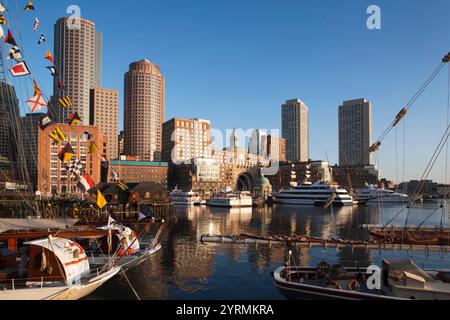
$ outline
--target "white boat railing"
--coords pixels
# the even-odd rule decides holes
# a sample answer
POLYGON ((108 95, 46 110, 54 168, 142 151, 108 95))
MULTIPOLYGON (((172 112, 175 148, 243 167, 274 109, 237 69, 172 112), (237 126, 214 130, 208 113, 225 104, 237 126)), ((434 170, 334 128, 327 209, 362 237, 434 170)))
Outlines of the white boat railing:
MULTIPOLYGON (((65 281, 61 280, 50 280, 46 281, 45 277, 38 277, 34 278, 20 278, 16 279, 0 280, 0 291, 7 291, 9 290, 14 291, 19 288, 21 289, 28 288, 34 288, 38 287, 43 288, 47 285, 50 286, 54 285, 57 283, 61 283, 62 285, 66 285, 65 281)), ((83 284, 87 283, 93 279, 98 277, 102 274, 111 270, 107 269, 103 273, 101 268, 96 268, 98 269, 91 270, 83 275, 81 280, 79 284, 83 284)), ((50 279, 56 279, 61 278, 57 276, 50 279)))

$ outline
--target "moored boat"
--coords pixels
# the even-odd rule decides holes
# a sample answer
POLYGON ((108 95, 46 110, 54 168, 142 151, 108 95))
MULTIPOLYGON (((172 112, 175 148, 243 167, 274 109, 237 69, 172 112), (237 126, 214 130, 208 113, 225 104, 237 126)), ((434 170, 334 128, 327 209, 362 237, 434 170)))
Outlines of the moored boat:
POLYGON ((244 191, 238 191, 234 192, 234 191, 227 190, 220 193, 215 194, 211 199, 207 201, 207 205, 212 207, 235 208, 246 208, 253 207, 253 198, 250 192, 244 191))
POLYGON ((393 300, 450 300, 450 270, 423 270, 410 260, 384 260, 379 279, 379 289, 372 289, 374 283, 373 278, 378 275, 367 268, 345 268, 340 265, 331 266, 325 262, 321 262, 317 267, 281 267, 274 272, 274 281, 277 288, 289 299, 312 300, 393 300))
POLYGON ((278 193, 274 193, 273 196, 274 203, 278 204, 291 205, 314 206, 325 206, 329 205, 338 206, 353 206, 353 199, 347 190, 343 189, 336 185, 321 181, 316 183, 305 183, 287 190, 284 190, 278 193))
POLYGON ((358 189, 355 195, 355 200, 359 202, 372 203, 395 203, 404 204, 409 203, 411 199, 408 195, 400 193, 395 192, 390 190, 381 189, 371 186, 367 186, 366 188, 358 189))
POLYGON ((328 265, 326 262, 322 262, 316 267, 281 267, 274 272, 274 279, 275 285, 288 299, 297 300, 397 300, 399 299, 382 295, 381 291, 370 290, 367 286, 367 281, 371 275, 365 268, 345 268, 339 265, 333 266, 328 265))
POLYGON ((101 270, 91 270, 88 259, 84 250, 78 243, 62 238, 54 238, 50 236, 48 239, 43 239, 27 242, 21 251, 20 257, 14 252, 9 252, 10 257, 16 257, 16 259, 10 258, 6 266, 0 273, 0 300, 78 300, 90 294, 119 273, 121 267, 112 267, 101 270))
POLYGON ((192 206, 197 205, 195 206, 205 205, 206 201, 202 199, 198 193, 191 191, 187 192, 178 190, 175 190, 171 192, 169 196, 169 200, 176 206, 192 206))

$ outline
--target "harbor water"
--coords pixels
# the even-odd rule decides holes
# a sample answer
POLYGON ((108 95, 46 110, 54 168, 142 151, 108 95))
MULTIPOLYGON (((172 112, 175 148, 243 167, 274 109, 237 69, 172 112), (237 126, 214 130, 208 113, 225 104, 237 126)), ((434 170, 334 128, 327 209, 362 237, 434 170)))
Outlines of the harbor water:
MULTIPOLYGON (((382 251, 363 248, 352 249, 312 248, 290 247, 284 244, 260 245, 200 244, 202 234, 228 235, 233 234, 272 235, 287 235, 294 234, 328 238, 369 240, 368 231, 360 228, 364 224, 380 224, 388 222, 400 212, 399 216, 393 220, 393 224, 404 225, 409 210, 403 210, 401 205, 374 204, 364 207, 324 208, 306 207, 278 206, 259 209, 219 209, 202 207, 176 208, 176 219, 168 224, 162 243, 163 247, 161 251, 146 262, 128 273, 128 278, 141 299, 198 300, 204 299, 223 300, 241 299, 250 300, 284 299, 273 283, 271 273, 286 262, 292 249, 296 265, 313 266, 324 260, 332 264, 341 264, 347 266, 368 266, 374 264, 380 265, 383 258, 411 258, 424 268, 450 268, 450 253, 446 252, 403 251, 393 250, 382 251)), ((118 278, 111 281, 86 299, 92 300, 109 299, 136 299, 125 278, 118 278)), ((438 207, 439 203, 421 205, 409 211, 409 224, 419 224, 438 207)), ((440 209, 425 224, 430 225, 440 225, 442 215, 445 226, 449 223, 447 210, 440 209)))

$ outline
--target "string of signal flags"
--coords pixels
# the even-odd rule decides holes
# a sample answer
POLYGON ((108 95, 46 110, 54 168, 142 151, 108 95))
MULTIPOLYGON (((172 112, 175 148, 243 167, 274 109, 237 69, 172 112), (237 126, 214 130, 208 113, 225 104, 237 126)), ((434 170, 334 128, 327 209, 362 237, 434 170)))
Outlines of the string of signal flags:
MULTIPOLYGON (((77 185, 82 191, 96 194, 96 205, 102 210, 107 204, 107 201, 101 192, 95 186, 95 184, 83 165, 80 160, 76 158, 76 153, 67 138, 67 134, 58 126, 52 118, 50 110, 53 106, 47 102, 42 91, 39 87, 35 79, 32 78, 32 73, 23 55, 23 51, 18 44, 8 23, 6 13, 7 9, 0 1, 0 39, 6 44, 10 46, 6 59, 14 63, 8 70, 14 78, 24 77, 28 77, 33 80, 34 94, 26 102, 33 114, 47 108, 48 112, 42 116, 39 122, 39 128, 44 131, 53 126, 55 126, 48 135, 51 140, 53 145, 60 145, 62 148, 58 154, 58 158, 66 167, 68 174, 77 181, 77 185), (4 28, 7 29, 6 34, 4 28)), ((69 109, 75 106, 70 96, 64 94, 65 86, 58 71, 51 50, 47 49, 43 58, 51 63, 47 68, 53 78, 57 78, 58 100, 57 102, 61 107, 69 109)), ((84 132, 86 139, 89 142, 88 151, 91 154, 99 152, 99 148, 90 133, 84 132)), ((73 126, 83 122, 77 111, 67 117, 66 122, 69 126, 73 126)), ((29 0, 23 10, 24 13, 36 12, 36 8, 34 2, 29 0)), ((41 25, 39 17, 35 17, 33 25, 33 32, 37 32, 41 25)), ((37 41, 38 47, 47 42, 45 33, 41 33, 37 41)), ((102 162, 107 161, 103 157, 102 162)))

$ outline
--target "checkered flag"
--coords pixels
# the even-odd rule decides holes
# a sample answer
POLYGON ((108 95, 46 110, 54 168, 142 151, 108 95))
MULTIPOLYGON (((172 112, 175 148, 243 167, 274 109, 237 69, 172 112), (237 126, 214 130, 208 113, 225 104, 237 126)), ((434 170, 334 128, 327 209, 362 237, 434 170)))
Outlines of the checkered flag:
POLYGON ((71 177, 76 176, 81 176, 86 173, 85 169, 83 165, 80 161, 79 159, 74 158, 67 167, 67 170, 71 177))

